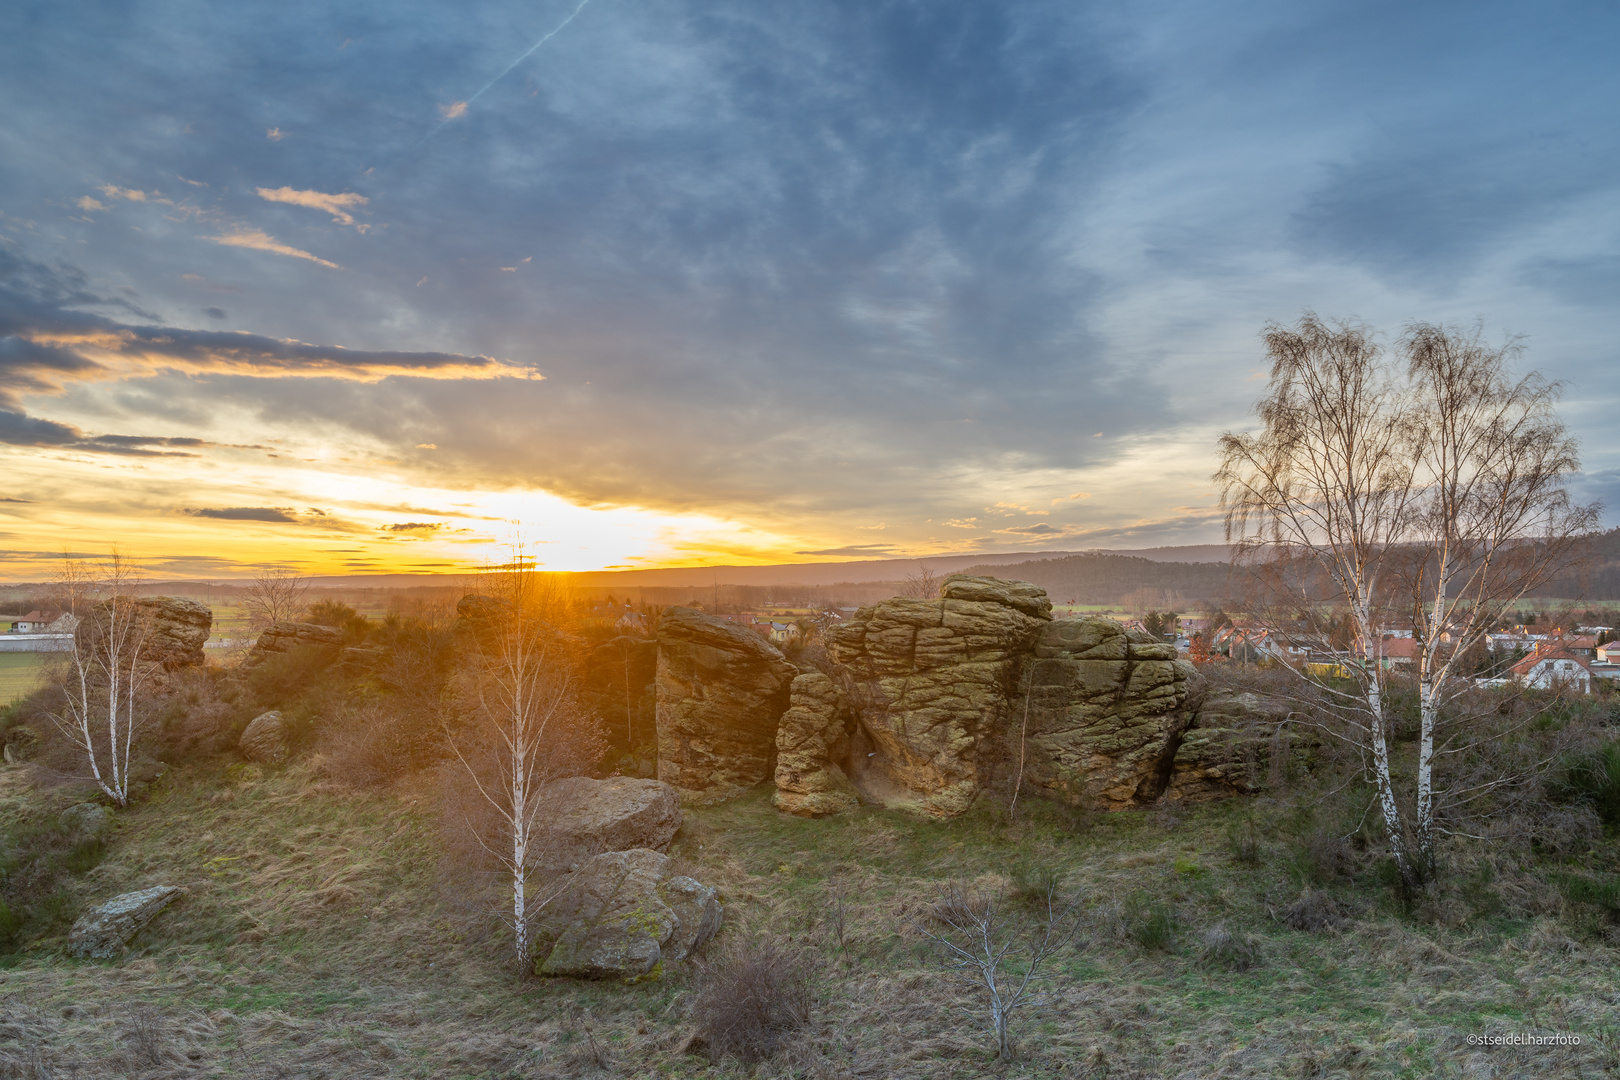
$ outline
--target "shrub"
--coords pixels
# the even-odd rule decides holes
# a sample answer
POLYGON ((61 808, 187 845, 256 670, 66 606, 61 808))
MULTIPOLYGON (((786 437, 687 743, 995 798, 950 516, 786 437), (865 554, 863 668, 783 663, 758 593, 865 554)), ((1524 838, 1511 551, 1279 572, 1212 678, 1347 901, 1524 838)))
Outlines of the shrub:
POLYGON ((727 1054, 750 1064, 766 1060, 782 1048, 809 1023, 815 963, 809 954, 768 935, 753 940, 735 942, 702 967, 701 986, 692 1010, 698 1035, 714 1061, 727 1054))
POLYGON ((1263 849, 1259 831, 1252 820, 1245 820, 1227 827, 1227 839, 1229 852, 1234 861, 1245 866, 1256 867, 1261 865, 1263 858, 1263 849))
POLYGON ((1349 921, 1344 907, 1330 896, 1320 891, 1306 890, 1296 902, 1283 910, 1278 917, 1281 922, 1294 929, 1309 932, 1319 932, 1337 929, 1349 921))
POLYGON ((1125 927, 1128 937, 1145 951, 1168 951, 1173 948, 1176 928, 1174 914, 1168 906, 1159 901, 1144 901, 1139 898, 1128 907, 1125 916, 1125 927))
POLYGON ((1231 932, 1223 921, 1206 930, 1203 935, 1199 961, 1204 966, 1236 971, 1245 971, 1258 965, 1260 961, 1260 948, 1258 942, 1252 937, 1231 932))
POLYGON ((1567 802, 1584 801, 1590 804, 1602 822, 1611 826, 1620 825, 1620 740, 1574 756, 1567 760, 1559 776, 1550 786, 1550 794, 1556 799, 1567 802))
POLYGON ((1035 861, 1027 861, 1015 866, 1013 875, 1014 886, 1013 897, 1019 904, 1033 910, 1044 910, 1050 898, 1059 892, 1062 882, 1062 873, 1050 863, 1035 861))

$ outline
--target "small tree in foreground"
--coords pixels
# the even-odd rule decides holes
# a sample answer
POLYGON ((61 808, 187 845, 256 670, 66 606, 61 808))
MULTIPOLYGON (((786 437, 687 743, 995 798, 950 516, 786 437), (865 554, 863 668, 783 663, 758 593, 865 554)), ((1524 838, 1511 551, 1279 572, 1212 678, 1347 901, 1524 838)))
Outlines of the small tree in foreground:
POLYGON ((115 549, 107 558, 95 563, 64 557, 59 586, 62 606, 73 616, 76 624, 67 655, 62 687, 65 706, 50 718, 82 756, 94 783, 120 808, 129 802, 131 752, 145 717, 144 691, 156 666, 142 657, 153 629, 150 614, 134 595, 140 583, 135 567, 115 549))
POLYGON ((575 701, 575 655, 568 629, 572 605, 565 588, 553 576, 536 572, 518 551, 510 563, 482 575, 479 592, 462 603, 467 657, 460 677, 464 723, 449 739, 454 755, 494 819, 494 831, 475 829, 480 845, 500 866, 509 891, 503 919, 512 931, 516 959, 522 968, 530 962, 533 917, 556 893, 536 880, 548 838, 542 821, 548 802, 543 789, 548 782, 588 767, 601 747, 582 731, 581 713, 575 701))
MULTIPOLYGON (((1400 339, 1401 364, 1391 363, 1366 328, 1345 322, 1330 326, 1308 312, 1295 327, 1269 326, 1264 339, 1272 364, 1270 385, 1256 407, 1263 430, 1222 436, 1219 472, 1228 541, 1268 595, 1325 646, 1343 639, 1341 662, 1352 688, 1321 687, 1349 738, 1367 761, 1399 875, 1408 891, 1419 890, 1435 874, 1440 812, 1481 796, 1508 778, 1490 777, 1447 787, 1439 764, 1495 735, 1448 708, 1469 686, 1461 659, 1527 595, 1569 567, 1596 520, 1596 508, 1573 505, 1565 483, 1579 468, 1576 444, 1554 411, 1559 388, 1534 373, 1516 379, 1507 368, 1516 346, 1488 347, 1473 333, 1418 323, 1400 339), (1420 704, 1419 739, 1410 769, 1396 769, 1385 631, 1398 621, 1411 627, 1420 704)), ((1304 663, 1280 652, 1276 658, 1306 676, 1304 663)))
POLYGON ((909 925, 939 948, 943 964, 982 996, 989 1013, 989 1027, 996 1041, 998 1061, 1008 1062, 1014 1058, 1009 1028, 1012 1013, 1036 1001, 1035 984, 1046 961, 1073 939, 1079 924, 1076 917, 1079 897, 1059 907, 1054 881, 1046 887, 1043 912, 1034 928, 1020 928, 1001 911, 994 900, 970 897, 954 884, 943 892, 927 919, 909 918, 909 925))

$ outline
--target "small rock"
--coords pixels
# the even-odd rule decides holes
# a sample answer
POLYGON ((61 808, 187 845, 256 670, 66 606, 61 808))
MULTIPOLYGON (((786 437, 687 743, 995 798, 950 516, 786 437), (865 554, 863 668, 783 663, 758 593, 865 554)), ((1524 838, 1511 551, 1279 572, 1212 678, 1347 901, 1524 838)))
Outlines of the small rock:
POLYGON ((289 755, 286 728, 282 715, 279 711, 270 711, 260 715, 250 722, 240 737, 238 745, 241 752, 249 761, 276 764, 284 763, 289 755))
POLYGON ((262 632, 243 664, 245 668, 255 667, 272 657, 300 649, 312 650, 328 661, 335 659, 342 647, 342 632, 336 628, 307 623, 281 622, 272 625, 262 632))
POLYGON ((687 877, 670 875, 670 859, 656 851, 641 849, 598 854, 574 873, 536 921, 536 971, 542 975, 634 979, 656 974, 661 963, 682 961, 717 932, 724 914, 715 890, 687 877))
POLYGON ((43 739, 34 728, 20 724, 9 729, 4 735, 3 760, 9 764, 19 764, 30 760, 38 754, 43 745, 43 739))
POLYGON ((159 886, 120 895, 88 911, 77 920, 70 933, 69 950, 74 957, 92 959, 109 959, 121 954, 133 938, 161 911, 186 890, 172 886, 159 886))

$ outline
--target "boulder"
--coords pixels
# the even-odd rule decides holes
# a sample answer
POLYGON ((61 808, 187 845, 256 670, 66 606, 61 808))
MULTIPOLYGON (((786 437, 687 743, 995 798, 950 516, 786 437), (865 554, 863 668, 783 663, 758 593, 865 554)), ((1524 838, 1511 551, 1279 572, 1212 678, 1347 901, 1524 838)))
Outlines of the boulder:
POLYGON ((263 631, 244 662, 245 667, 255 667, 272 657, 286 654, 296 649, 314 649, 327 660, 335 659, 342 648, 342 632, 336 628, 309 623, 289 622, 277 622, 263 631))
POLYGON ((1027 690, 1009 718, 1008 747, 1014 763, 1022 761, 1024 790, 1037 790, 1066 802, 1118 810, 1158 799, 1169 783, 1174 754, 1191 722, 1189 698, 1203 682, 1194 665, 1178 658, 1173 645, 1105 618, 1083 618, 1051 622, 1041 629, 1024 680, 1027 690))
POLYGON ((24 724, 17 724, 7 730, 4 734, 0 757, 8 764, 19 764, 33 759, 43 748, 44 740, 34 728, 24 724))
POLYGON ((183 893, 183 889, 172 886, 159 886, 117 896, 83 914, 73 925, 69 938, 69 953, 75 957, 91 959, 109 959, 121 954, 130 942, 155 916, 183 893))
POLYGON ((723 917, 715 890, 685 876, 672 875, 669 857, 648 849, 599 853, 568 877, 561 890, 541 912, 535 923, 534 948, 536 971, 541 975, 631 979, 658 977, 664 964, 681 961, 716 933, 723 917))
POLYGON ((621 777, 598 780, 581 776, 557 781, 545 788, 544 833, 545 858, 550 864, 571 865, 603 852, 645 849, 660 851, 667 848, 684 819, 677 790, 659 780, 621 777))
MULTIPOLYGON (((915 810, 934 816, 953 816, 966 810, 984 787, 1017 684, 1019 670, 1035 636, 1049 621, 1050 605, 1041 589, 1027 583, 955 574, 944 581, 940 599, 898 597, 861 610, 847 622, 828 631, 829 652, 851 687, 849 706, 859 720, 850 750, 850 779, 868 798, 888 806, 915 810)), ((807 696, 806 708, 818 708, 807 696)))
POLYGON ((769 641, 745 627, 686 608, 665 609, 658 622, 656 675, 658 778, 681 789, 684 800, 713 803, 737 794, 773 776, 778 722, 788 706, 795 669, 769 641))
POLYGON ((1291 755, 1306 747, 1307 740, 1289 724, 1292 713, 1288 706, 1246 691, 1222 690, 1208 694, 1175 754, 1166 797, 1192 803, 1262 792, 1276 771, 1286 769, 1291 755))
POLYGON ((160 663, 167 671, 204 664, 204 644, 211 634, 212 611, 204 605, 190 600, 174 597, 142 597, 136 602, 150 620, 151 631, 143 648, 143 657, 160 663))
POLYGON ((778 726, 775 805, 784 812, 806 817, 821 817, 856 808, 859 802, 856 789, 838 763, 848 760, 852 720, 833 679, 819 671, 798 675, 791 684, 791 707, 784 713, 778 726))
POLYGON ((280 711, 268 711, 254 718, 243 731, 238 741, 238 747, 247 760, 260 763, 279 764, 284 763, 289 755, 286 726, 280 711))
POLYGON ((60 822, 75 838, 82 841, 101 839, 112 825, 111 815, 105 807, 96 803, 84 802, 69 807, 60 814, 60 822))

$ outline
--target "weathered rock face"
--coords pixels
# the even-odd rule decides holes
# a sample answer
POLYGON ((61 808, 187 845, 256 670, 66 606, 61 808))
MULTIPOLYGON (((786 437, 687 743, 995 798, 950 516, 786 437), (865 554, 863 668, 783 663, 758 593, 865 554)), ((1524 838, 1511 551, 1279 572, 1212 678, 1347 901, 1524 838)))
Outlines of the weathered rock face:
POLYGON ((830 677, 817 671, 796 676, 791 687, 792 706, 784 713, 778 726, 775 806, 786 812, 805 817, 821 817, 855 808, 859 802, 857 791, 839 763, 849 759, 851 716, 839 688, 830 677))
POLYGON ((254 667, 273 656, 283 655, 296 649, 307 648, 317 650, 335 660, 342 648, 342 632, 336 628, 307 623, 279 622, 263 631, 244 662, 244 667, 254 667))
POLYGON ((1189 696, 1203 681, 1194 666, 1178 658, 1175 648, 1142 631, 1128 631, 1110 619, 1086 618, 1052 622, 1041 630, 1025 679, 1029 692, 1009 720, 1008 740, 1015 761, 1023 759, 1023 785, 1068 802, 1114 810, 1158 799, 1169 782, 1173 757, 1190 723, 1189 696))
POLYGON ((157 662, 170 671, 189 666, 201 666, 204 662, 204 645, 211 633, 212 615, 210 608, 194 601, 173 597, 143 597, 136 602, 151 621, 151 633, 143 650, 143 657, 157 662))
POLYGON ((280 711, 271 711, 262 714, 252 720, 243 731, 237 743, 241 752, 249 761, 274 764, 284 763, 289 755, 286 726, 280 711))
POLYGON ((862 610, 827 635, 834 661, 848 672, 851 710, 859 720, 850 749, 851 780, 868 796, 888 806, 915 809, 938 817, 965 812, 979 792, 1016 690, 1019 670, 1034 638, 1050 619, 1050 604, 1042 590, 1027 583, 958 575, 947 578, 939 600, 898 597, 862 610))
POLYGON ((597 780, 587 777, 572 777, 547 785, 543 844, 548 862, 565 866, 581 862, 603 852, 643 849, 661 851, 667 847, 684 819, 677 790, 658 780, 622 777, 597 780))
POLYGON ((88 911, 77 920, 70 933, 69 950, 74 957, 95 959, 109 959, 121 954, 133 938, 161 911, 185 891, 175 886, 158 886, 120 895, 88 911))
POLYGON ((718 931, 723 914, 715 890, 687 877, 670 875, 670 860, 658 852, 641 849, 598 854, 571 875, 560 893, 540 912, 535 937, 536 971, 542 975, 632 979, 658 976, 663 964, 681 961, 718 931))
POLYGON ((778 721, 789 705, 791 681, 797 672, 774 645, 749 629, 690 609, 670 608, 660 616, 657 633, 657 734, 659 779, 682 789, 683 798, 702 803, 731 797, 770 777, 774 771, 778 721))
POLYGON ((1197 706, 1201 676, 1168 645, 1106 619, 1051 620, 1047 596, 1033 584, 956 575, 946 579, 938 601, 898 597, 866 609, 828 633, 832 670, 795 679, 791 707, 778 732, 777 805, 788 812, 814 816, 852 808, 860 799, 943 817, 960 814, 993 782, 1028 792, 1112 810, 1160 798, 1170 780, 1175 755, 1197 706))
POLYGON ((1305 741, 1287 725, 1291 712, 1287 704, 1269 701, 1251 692, 1225 690, 1208 694, 1199 711, 1193 728, 1187 731, 1175 755, 1166 797, 1191 803, 1258 793, 1272 781, 1274 771, 1287 769, 1289 756, 1302 749, 1305 741))

